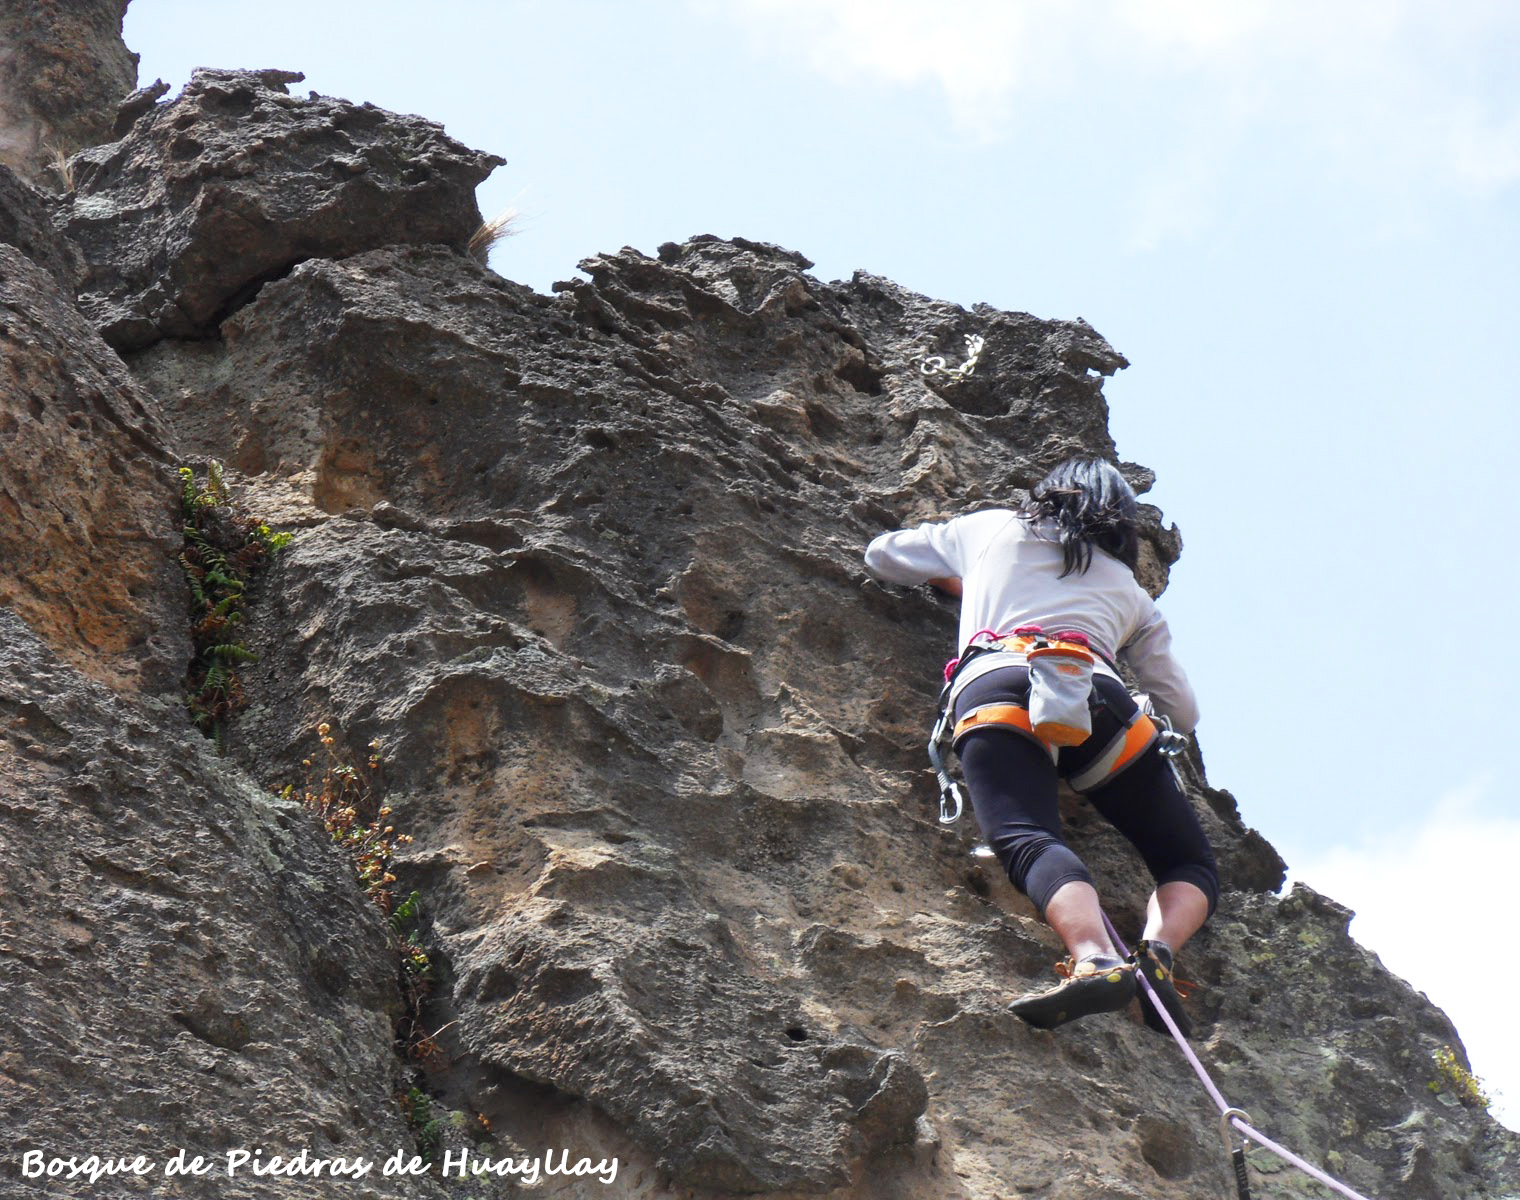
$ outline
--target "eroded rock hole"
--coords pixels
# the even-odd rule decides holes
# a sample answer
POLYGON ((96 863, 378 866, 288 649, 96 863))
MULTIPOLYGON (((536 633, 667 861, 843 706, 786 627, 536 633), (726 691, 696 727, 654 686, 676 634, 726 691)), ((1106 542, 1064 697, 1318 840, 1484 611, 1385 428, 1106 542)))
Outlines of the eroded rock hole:
POLYGON ((883 390, 882 379, 884 372, 879 368, 872 366, 859 357, 851 355, 835 370, 836 375, 857 391, 869 395, 876 396, 881 394, 883 390))
POLYGON ((1193 1142, 1187 1132, 1178 1126, 1153 1119, 1141 1119, 1138 1130, 1142 1157, 1162 1179, 1181 1180, 1193 1171, 1193 1142))

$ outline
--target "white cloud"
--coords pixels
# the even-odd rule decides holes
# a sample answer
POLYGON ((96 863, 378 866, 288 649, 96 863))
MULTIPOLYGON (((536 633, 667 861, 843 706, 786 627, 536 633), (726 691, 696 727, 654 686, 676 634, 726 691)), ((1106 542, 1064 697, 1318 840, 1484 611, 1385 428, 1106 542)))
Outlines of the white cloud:
POLYGON ((1295 868, 1292 875, 1357 912, 1350 929, 1354 937, 1448 1014, 1459 1030, 1476 1073, 1499 1100, 1492 1113, 1512 1129, 1520 1129, 1520 1038, 1515 1037, 1513 1000, 1500 989, 1475 987, 1480 978, 1510 977, 1516 866, 1520 861, 1520 818, 1484 814, 1480 805, 1493 786, 1485 778, 1447 795, 1435 808, 1426 824, 1412 831, 1391 832, 1375 844, 1354 848, 1335 848, 1295 868))
POLYGON ((1222 54, 1230 54, 1280 21, 1284 9, 1294 8, 1293 4, 1271 3, 1266 0, 1232 0, 1228 4, 1214 0, 1126 0, 1116 6, 1109 5, 1103 17, 1125 25, 1148 48, 1166 51, 1178 50, 1195 59, 1215 59, 1222 54))
POLYGON ((957 127, 976 136, 991 136, 1007 116, 1012 95, 1023 84, 1033 16, 1029 7, 974 0, 943 0, 932 6, 909 0, 742 0, 736 5, 708 9, 736 16, 766 52, 800 57, 819 73, 840 83, 863 79, 901 85, 931 84, 942 93, 957 127))
MULTIPOLYGON (((1105 124, 1124 125, 1138 106, 1145 106, 1144 145, 1155 165, 1137 181, 1114 181, 1130 189, 1136 244, 1150 247, 1211 217, 1211 188, 1197 175, 1241 170, 1263 143, 1321 188, 1355 187, 1377 202, 1413 189, 1491 194, 1520 180, 1520 95, 1502 49, 1520 33, 1520 7, 1483 0, 1452 0, 1438 7, 1407 0, 1102 0, 1076 6, 1024 0, 825 0, 691 0, 705 11, 739 23, 762 53, 803 63, 835 82, 926 88, 938 93, 954 128, 983 144, 1005 138, 1020 120, 1057 124, 1069 109, 1086 108, 1105 124), (1183 173, 1163 172, 1176 160, 1186 164, 1183 173), (1157 221, 1157 212, 1176 212, 1176 219, 1157 221)), ((1372 226, 1389 223, 1380 212, 1369 215, 1372 226)))

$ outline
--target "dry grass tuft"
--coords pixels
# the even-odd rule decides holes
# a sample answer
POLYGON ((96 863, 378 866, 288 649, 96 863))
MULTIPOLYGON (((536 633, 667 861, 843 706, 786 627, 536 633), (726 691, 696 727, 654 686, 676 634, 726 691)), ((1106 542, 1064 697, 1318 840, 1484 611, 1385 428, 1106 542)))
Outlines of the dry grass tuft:
POLYGON ((55 145, 46 145, 52 157, 50 166, 61 182, 66 192, 72 193, 75 189, 75 182, 74 173, 69 160, 70 156, 62 147, 55 145))
POLYGON ((497 243, 516 232, 512 227, 519 215, 518 210, 509 207, 494 217, 482 223, 469 240, 467 249, 469 254, 482 265, 486 265, 491 251, 497 243))

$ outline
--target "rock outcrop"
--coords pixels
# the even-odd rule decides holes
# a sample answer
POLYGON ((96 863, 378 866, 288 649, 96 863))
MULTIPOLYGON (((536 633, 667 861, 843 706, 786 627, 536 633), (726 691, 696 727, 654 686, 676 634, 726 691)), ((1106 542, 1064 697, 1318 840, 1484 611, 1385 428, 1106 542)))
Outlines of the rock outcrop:
POLYGON ((63 226, 92 264, 79 300, 107 340, 119 350, 139 349, 164 336, 190 339, 211 333, 218 322, 260 287, 308 258, 337 258, 389 244, 446 244, 462 252, 481 222, 473 190, 502 159, 462 147, 431 122, 312 94, 305 102, 289 95, 286 85, 305 78, 295 71, 200 71, 172 103, 127 106, 120 140, 83 151, 70 161, 75 196, 63 226))
POLYGON ((65 185, 64 159, 79 149, 110 137, 116 105, 136 86, 137 56, 129 52, 120 37, 128 0, 26 0, 0 9, 0 163, 53 190, 65 185))
MULTIPOLYGON (((464 251, 478 217, 469 190, 493 162, 412 118, 285 92, 286 72, 200 72, 183 97, 130 110, 117 142, 83 152, 59 237, 0 247, 7 352, 0 418, 47 470, 0 475, 0 495, 32 522, 0 563, 0 760, 7 777, 5 877, 46 898, 0 928, 7 994, 0 1102, 14 1145, 56 1153, 250 1149, 381 1158, 412 1141, 393 1096, 407 1087, 390 1046, 397 1005, 383 927, 317 826, 279 792, 317 755, 320 722, 358 759, 376 743, 395 825, 414 836, 396 871, 421 897, 439 986, 424 1017, 442 1050, 414 1069, 457 1145, 493 1159, 556 1147, 621 1164, 612 1184, 551 1176, 537 1190, 555 1196, 1216 1197, 1230 1186, 1213 1111, 1173 1049, 1129 1015, 1041 1033, 1007 1015, 1004 1002, 1058 955, 1052 935, 974 850, 974 830, 937 826, 921 749, 954 611, 927 591, 884 588, 863 576, 860 550, 881 529, 1015 496, 1054 462, 1079 449, 1115 457, 1101 383, 1126 361, 1087 325, 935 302, 870 274, 824 284, 802 256, 763 243, 710 238, 587 259, 585 275, 546 297, 492 273, 464 251), (168 697, 165 672, 187 656, 184 588, 174 574, 178 462, 223 461, 240 502, 296 539, 249 595, 247 702, 218 758, 168 697), (26 249, 72 243, 87 259, 78 306, 26 249), (924 355, 958 358, 969 333, 986 338, 975 373, 924 377, 924 355)), ((1194 1001, 1199 1049, 1261 1126, 1373 1196, 1499 1197, 1520 1187, 1516 1139, 1430 1084, 1438 1047, 1461 1044, 1446 1018, 1347 937, 1348 912, 1304 888, 1279 898, 1284 864, 1205 777, 1196 751, 1181 772, 1218 851, 1229 891, 1182 965, 1210 985, 1194 1001)), ((1146 889, 1125 843, 1069 796, 1068 825, 1126 935, 1138 926, 1146 889)), ((184 1180, 179 1196, 450 1195, 436 1172, 409 1181, 184 1180)), ((1149 508, 1141 578, 1159 593, 1181 538, 1149 508)), ((1277 1195, 1316 1195, 1306 1181, 1279 1175, 1277 1195)), ((512 1183, 486 1176, 468 1194, 506 1195, 512 1183)))

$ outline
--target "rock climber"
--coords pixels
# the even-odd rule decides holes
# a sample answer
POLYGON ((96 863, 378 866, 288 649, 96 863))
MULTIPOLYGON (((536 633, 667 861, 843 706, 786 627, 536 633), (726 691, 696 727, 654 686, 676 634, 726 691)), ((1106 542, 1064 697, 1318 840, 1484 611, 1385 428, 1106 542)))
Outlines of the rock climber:
MULTIPOLYGON (((1218 875, 1209 841, 1162 751, 1158 729, 1118 677, 1114 658, 1126 663, 1153 706, 1180 733, 1191 732, 1199 718, 1196 698, 1172 651, 1169 625, 1134 577, 1138 554, 1138 507, 1133 491, 1114 465, 1100 459, 1078 456, 1052 469, 1017 510, 991 509, 881 535, 866 549, 866 569, 880 581, 906 585, 931 584, 960 599, 960 664, 948 693, 961 768, 981 831, 1011 880, 1061 938, 1069 954, 1058 985, 1015 998, 1009 1009, 1031 1024, 1047 1029, 1086 1015, 1122 1009, 1137 995, 1136 970, 1142 970, 1184 1035, 1192 1030, 1171 973, 1174 955, 1211 915, 1218 900, 1218 875), (1090 871, 1062 839, 1057 780, 1064 779, 1133 844, 1155 880, 1141 942, 1126 960, 1109 937, 1090 871), (1083 683, 1085 711, 1060 746, 1044 741, 1030 724, 1032 646, 1051 649, 1047 635, 1078 656, 1089 646, 1090 687, 1083 683)), ((1165 1032, 1165 1025, 1149 1003, 1141 1003, 1147 1025, 1165 1032)))

